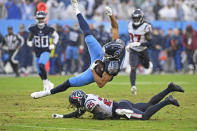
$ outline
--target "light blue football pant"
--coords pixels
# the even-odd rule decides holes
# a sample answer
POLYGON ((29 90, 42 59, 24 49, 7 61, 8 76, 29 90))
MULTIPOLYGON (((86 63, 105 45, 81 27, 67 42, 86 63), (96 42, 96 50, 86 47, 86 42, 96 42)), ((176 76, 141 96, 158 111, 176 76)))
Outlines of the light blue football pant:
POLYGON ((39 64, 44 64, 45 65, 48 61, 50 57, 50 53, 46 51, 42 53, 41 53, 40 57, 36 57, 36 66, 38 74, 41 73, 39 66, 39 64))
MULTIPOLYGON (((91 60, 91 65, 95 60, 99 60, 98 59, 102 60, 103 56, 104 56, 104 52, 101 46, 97 40, 92 36, 94 35, 87 35, 85 38, 86 45, 87 45, 91 60)), ((91 70, 90 67, 86 70, 86 71, 75 77, 70 78, 69 81, 71 87, 77 87, 87 85, 93 82, 94 82, 94 78, 91 70)))

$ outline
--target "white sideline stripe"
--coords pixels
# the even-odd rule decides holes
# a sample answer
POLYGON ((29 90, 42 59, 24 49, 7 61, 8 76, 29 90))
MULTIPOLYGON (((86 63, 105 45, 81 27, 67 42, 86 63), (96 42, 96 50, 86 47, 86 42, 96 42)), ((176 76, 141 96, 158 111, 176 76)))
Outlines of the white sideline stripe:
POLYGON ((84 129, 76 128, 68 128, 54 127, 46 127, 38 126, 24 125, 0 125, 0 126, 11 127, 17 127, 30 128, 35 128, 40 129, 45 128, 50 129, 54 129, 58 130, 56 129, 61 130, 77 130, 84 131, 82 130, 90 131, 94 131, 92 130, 97 131, 111 131, 109 130, 100 130, 92 129, 88 129, 82 128, 84 129))
MULTIPOLYGON (((136 85, 160 85, 165 84, 167 85, 171 82, 136 82, 136 85)), ((110 82, 106 84, 115 85, 130 85, 130 82, 110 82)), ((173 82, 176 84, 183 84, 188 85, 191 83, 187 82, 173 82)))

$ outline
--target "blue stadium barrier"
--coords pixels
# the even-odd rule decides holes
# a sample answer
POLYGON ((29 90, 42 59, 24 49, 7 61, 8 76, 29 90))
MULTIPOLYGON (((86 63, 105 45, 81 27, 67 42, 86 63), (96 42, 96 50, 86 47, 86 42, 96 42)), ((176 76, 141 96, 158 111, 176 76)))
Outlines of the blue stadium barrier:
MULTIPOLYGON (((196 31, 197 29, 197 22, 184 22, 178 21, 174 22, 170 21, 151 21, 151 23, 153 26, 154 27, 159 28, 165 31, 166 34, 169 28, 179 28, 183 30, 185 29, 188 24, 191 24, 196 31)), ((19 25, 21 24, 25 24, 27 29, 31 24, 35 24, 35 21, 33 20, 0 20, 0 31, 3 35, 7 34, 7 27, 9 26, 13 26, 14 31, 16 34, 19 30, 19 25)), ((74 20, 50 20, 49 23, 51 25, 56 24, 56 23, 61 25, 63 26, 67 24, 71 26, 77 21, 74 20)), ((118 22, 119 26, 119 30, 120 34, 124 34, 127 33, 127 27, 128 21, 119 20, 118 22)), ((89 20, 88 23, 93 23, 97 25, 103 24, 108 31, 111 28, 110 23, 111 22, 98 22, 91 20, 89 20)))

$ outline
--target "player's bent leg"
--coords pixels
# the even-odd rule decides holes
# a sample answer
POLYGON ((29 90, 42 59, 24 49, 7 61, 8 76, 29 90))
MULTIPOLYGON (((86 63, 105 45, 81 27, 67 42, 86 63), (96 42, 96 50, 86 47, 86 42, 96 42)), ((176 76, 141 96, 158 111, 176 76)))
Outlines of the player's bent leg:
POLYGON ((49 90, 53 88, 54 88, 54 84, 47 79, 47 73, 45 69, 45 65, 48 61, 50 57, 50 53, 48 52, 43 52, 40 56, 38 63, 39 68, 41 75, 39 75, 43 77, 42 78, 43 82, 44 90, 49 90))
POLYGON ((150 101, 148 103, 153 105, 156 104, 164 98, 165 96, 171 92, 176 91, 180 92, 184 92, 183 88, 173 83, 170 83, 167 88, 156 95, 152 97, 150 101))
POLYGON ((89 35, 85 37, 85 41, 87 45, 88 49, 91 59, 91 63, 93 63, 95 60, 100 59, 101 60, 103 58, 104 54, 104 52, 101 46, 97 40, 95 39, 93 35, 89 35))
POLYGON ((151 117, 153 115, 157 112, 162 108, 166 106, 171 104, 172 105, 176 106, 180 106, 177 100, 172 97, 174 96, 169 95, 171 96, 169 96, 163 101, 152 106, 151 106, 148 108, 146 110, 143 114, 143 118, 141 119, 145 120, 149 120, 151 117))
POLYGON ((100 44, 99 43, 94 37, 91 33, 89 26, 83 17, 82 14, 79 13, 77 16, 78 21, 81 29, 83 32, 85 37, 85 41, 87 45, 90 55, 91 59, 91 63, 95 61, 97 59, 101 59, 104 55, 104 53, 100 44))

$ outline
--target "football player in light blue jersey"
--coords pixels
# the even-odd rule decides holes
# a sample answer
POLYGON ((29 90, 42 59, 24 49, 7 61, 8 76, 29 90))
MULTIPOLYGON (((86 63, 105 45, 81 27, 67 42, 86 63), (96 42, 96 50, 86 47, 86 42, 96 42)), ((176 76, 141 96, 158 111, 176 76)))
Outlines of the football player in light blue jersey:
POLYGON ((96 82, 97 84, 100 88, 104 86, 105 84, 113 79, 114 78, 112 77, 117 75, 120 69, 121 64, 124 56, 125 50, 125 43, 121 40, 119 39, 118 26, 117 22, 115 18, 112 14, 112 10, 110 7, 106 7, 106 14, 110 17, 112 28, 112 37, 113 41, 108 43, 102 48, 98 41, 93 36, 87 23, 80 12, 77 0, 71 0, 71 4, 76 14, 81 30, 82 30, 85 37, 85 41, 87 45, 90 54, 91 60, 91 66, 86 71, 75 77, 73 77, 69 79, 55 88, 45 91, 35 92, 30 95, 34 98, 38 98, 49 95, 58 93, 66 90, 70 87, 78 87, 90 84, 91 83, 96 82))

